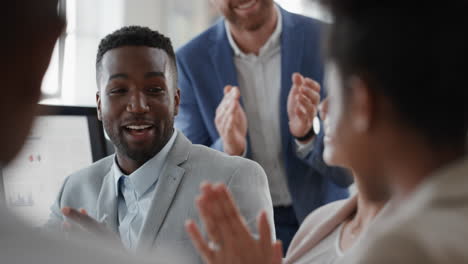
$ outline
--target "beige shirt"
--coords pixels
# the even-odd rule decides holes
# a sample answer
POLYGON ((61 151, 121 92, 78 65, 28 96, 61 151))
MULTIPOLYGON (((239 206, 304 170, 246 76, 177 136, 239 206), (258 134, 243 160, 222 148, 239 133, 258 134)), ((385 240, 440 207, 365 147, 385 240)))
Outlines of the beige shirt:
POLYGON ((414 264, 451 263, 468 263, 468 157, 467 157, 440 170, 427 179, 414 193, 411 197, 397 208, 387 217, 381 218, 378 224, 374 225, 369 229, 368 236, 339 263, 354 264, 380 264, 409 263, 414 264))
POLYGON ((304 264, 308 263, 321 264, 330 264, 335 263, 339 258, 343 257, 343 253, 340 247, 340 242, 342 230, 344 224, 339 225, 332 233, 325 238, 311 250, 295 262, 295 264, 304 264))

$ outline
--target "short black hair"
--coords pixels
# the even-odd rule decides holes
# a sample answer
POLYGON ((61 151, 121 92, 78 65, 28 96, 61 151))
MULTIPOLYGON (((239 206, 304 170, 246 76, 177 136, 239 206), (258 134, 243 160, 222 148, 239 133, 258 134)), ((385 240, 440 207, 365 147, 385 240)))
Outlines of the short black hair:
POLYGON ((99 75, 102 59, 107 51, 124 46, 144 46, 161 49, 166 52, 170 60, 170 67, 173 74, 174 81, 174 85, 177 86, 177 77, 176 56, 170 39, 157 31, 151 29, 147 27, 137 26, 127 26, 119 29, 108 35, 102 39, 99 45, 96 60, 96 70, 98 81, 99 83, 99 75))
MULTIPOLYGON (((450 0, 443 3, 439 9, 423 1, 409 2, 400 0, 390 1, 360 0, 321 0, 331 12, 334 22, 329 29, 326 45, 327 58, 336 64, 341 73, 345 83, 350 76, 355 75, 363 79, 374 93, 383 96, 388 99, 402 123, 414 129, 429 142, 439 146, 454 145, 466 142, 468 127, 468 89, 467 85, 468 41, 466 27, 468 20, 466 12, 468 5, 466 0, 450 0)), ((345 94, 350 92, 344 86, 345 94)))

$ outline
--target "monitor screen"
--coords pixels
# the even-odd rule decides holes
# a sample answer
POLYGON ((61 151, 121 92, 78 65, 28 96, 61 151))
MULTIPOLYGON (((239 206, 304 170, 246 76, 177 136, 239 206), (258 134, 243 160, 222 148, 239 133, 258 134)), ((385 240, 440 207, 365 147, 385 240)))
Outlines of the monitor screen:
POLYGON ((19 155, 6 167, 2 169, 3 189, 3 194, 7 207, 26 221, 34 226, 43 225, 48 219, 50 212, 50 207, 55 200, 65 178, 72 173, 89 165, 107 155, 102 125, 97 119, 95 108, 87 107, 41 106, 40 114, 36 119, 32 130, 19 155))

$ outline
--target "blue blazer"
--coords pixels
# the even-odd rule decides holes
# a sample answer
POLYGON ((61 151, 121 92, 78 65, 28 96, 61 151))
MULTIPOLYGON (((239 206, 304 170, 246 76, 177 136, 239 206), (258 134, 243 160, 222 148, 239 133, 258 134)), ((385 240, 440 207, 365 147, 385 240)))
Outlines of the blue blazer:
MULTIPOLYGON (((293 201, 293 206, 300 223, 313 210, 325 204, 348 196, 347 188, 352 182, 352 178, 346 170, 340 168, 327 166, 322 159, 323 146, 323 133, 319 134, 314 142, 313 150, 303 160, 296 155, 294 139, 289 130, 287 111, 287 98, 292 85, 291 77, 294 72, 298 72, 321 83, 323 79, 323 64, 320 49, 322 23, 316 20, 288 12, 280 8, 282 13, 283 27, 281 38, 281 100, 280 105, 281 141, 289 188, 293 201)), ((176 118, 176 127, 184 133, 193 143, 202 144, 218 150, 222 151, 222 142, 214 123, 216 109, 223 97, 223 89, 225 85, 238 85, 235 66, 233 59, 234 53, 228 41, 223 18, 221 20, 177 51, 178 83, 181 90, 181 102, 178 116, 176 118)), ((322 99, 326 95, 322 91, 322 99)))

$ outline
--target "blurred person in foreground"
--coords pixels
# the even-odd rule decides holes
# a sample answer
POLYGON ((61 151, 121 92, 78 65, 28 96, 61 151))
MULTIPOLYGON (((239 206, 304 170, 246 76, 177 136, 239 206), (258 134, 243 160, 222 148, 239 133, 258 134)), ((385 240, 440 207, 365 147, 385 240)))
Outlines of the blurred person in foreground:
MULTIPOLYGON (((336 83, 329 86, 328 119, 330 138, 326 138, 325 157, 333 151, 340 150, 339 155, 348 155, 347 165, 360 175, 379 177, 391 192, 392 198, 390 204, 369 227, 360 240, 339 263, 468 263, 466 224, 468 220, 468 159, 466 155, 468 124, 468 91, 465 86, 466 63, 468 56, 466 31, 468 2, 464 1, 450 1, 441 8, 435 9, 420 1, 418 7, 408 7, 403 0, 391 3, 360 0, 341 1, 329 0, 324 1, 331 11, 335 21, 330 28, 328 43, 328 70, 336 73, 336 83), (440 15, 451 18, 433 19, 440 15)), ((213 249, 200 237, 194 224, 189 222, 187 226, 195 243, 203 254, 207 263, 236 263, 239 259, 244 263, 281 263, 277 242, 273 243, 267 233, 268 227, 263 214, 259 224, 262 235, 258 241, 254 239, 246 232, 224 187, 205 185, 199 204, 207 226, 216 220, 216 229, 207 229, 211 231, 210 239, 218 246, 213 249), (250 245, 249 250, 242 250, 244 245, 250 245)))
MULTIPOLYGON (((339 260, 347 258, 347 252, 365 236, 368 229, 382 214, 389 198, 389 192, 388 187, 381 178, 371 175, 354 173, 354 178, 357 188, 357 194, 349 199, 337 201, 324 206, 314 211, 306 218, 293 239, 283 263, 299 264, 312 263, 335 263, 339 260)), ((224 186, 219 184, 214 185, 207 183, 201 186, 202 194, 196 202, 206 226, 219 225, 208 233, 210 240, 225 245, 222 236, 231 236, 238 240, 230 242, 238 244, 232 246, 229 253, 217 251, 209 248, 208 243, 204 242, 202 236, 193 222, 189 221, 186 227, 196 246, 203 256, 206 263, 236 263, 237 261, 250 263, 252 255, 243 253, 251 248, 263 250, 270 250, 270 258, 277 257, 276 261, 281 261, 281 252, 279 248, 265 249, 262 241, 255 241, 249 234, 249 229, 239 221, 232 220, 241 219, 231 196, 224 186), (225 226, 218 224, 225 222, 225 226), (219 232, 226 232, 221 236, 219 232)), ((325 135, 325 144, 324 159, 329 164, 338 164, 342 166, 350 166, 349 160, 354 156, 359 154, 359 148, 349 151, 340 139, 344 130, 348 133, 351 129, 333 129, 327 116, 330 100, 326 98, 321 105, 321 116, 324 121, 325 135)), ((335 69, 331 64, 328 68, 328 77, 326 83, 330 86, 335 86, 338 77, 335 69)), ((264 239, 270 241, 272 237, 266 235, 270 228, 261 215, 258 229, 265 235, 264 239)), ((263 263, 270 263, 260 254, 254 259, 263 263)))
MULTIPOLYGON (((63 29, 65 24, 62 18, 58 16, 56 0, 17 0, 3 2, 2 14, 0 18, 0 27, 4 38, 0 45, 3 54, 0 64, 0 80, 2 81, 0 101, 0 121, 3 125, 0 131, 0 144, 2 148, 0 155, 0 165, 7 165, 20 150, 31 128, 41 91, 41 83, 49 63, 55 43, 63 29)), ((115 250, 93 241, 65 241, 52 234, 43 234, 25 224, 9 212, 3 203, 0 203, 0 262, 7 264, 25 263, 50 264, 107 263, 111 264, 136 263, 149 263, 120 253, 115 250)), ((164 263, 159 260, 152 263, 164 263)))

